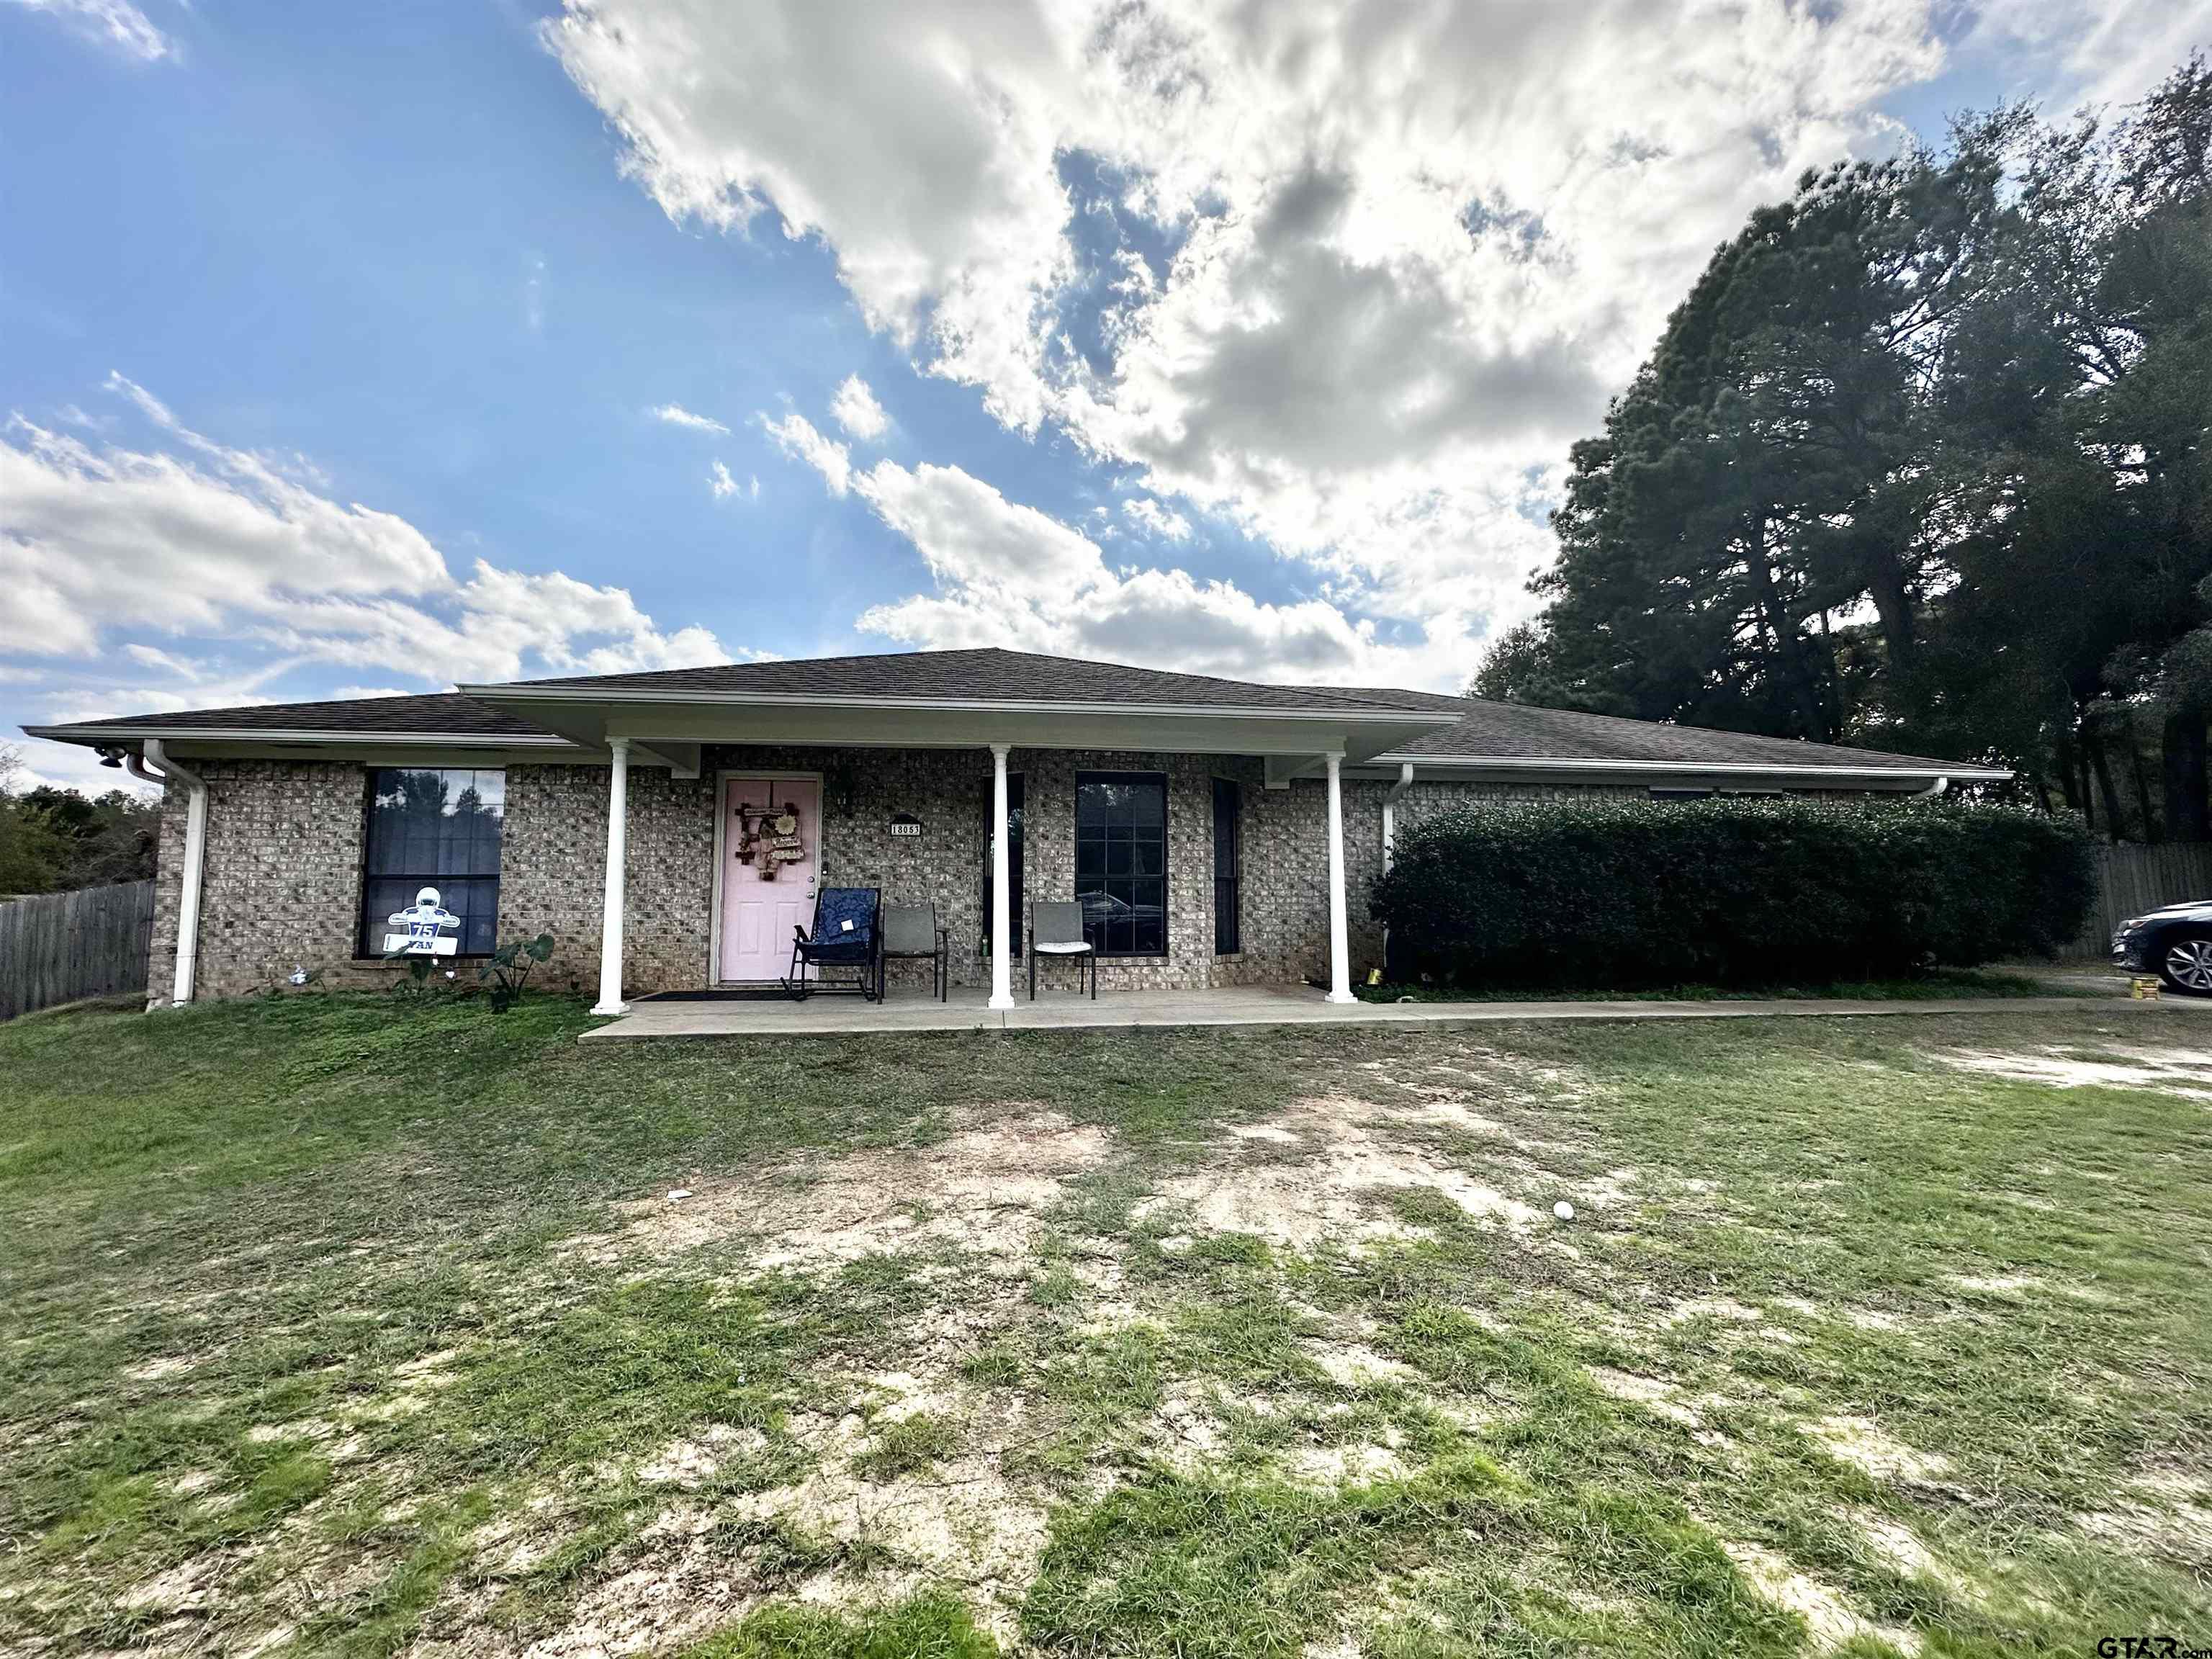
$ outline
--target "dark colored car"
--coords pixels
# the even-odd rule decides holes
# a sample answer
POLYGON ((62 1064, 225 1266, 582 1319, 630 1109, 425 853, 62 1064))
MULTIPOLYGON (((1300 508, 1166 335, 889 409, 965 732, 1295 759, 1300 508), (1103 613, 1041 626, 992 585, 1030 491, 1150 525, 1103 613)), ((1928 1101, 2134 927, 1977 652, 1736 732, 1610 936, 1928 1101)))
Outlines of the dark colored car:
POLYGON ((2134 973, 2155 973, 2166 985, 2184 994, 2212 996, 2212 900, 2171 905, 2123 922, 2112 938, 2111 951, 2115 965, 2134 973))

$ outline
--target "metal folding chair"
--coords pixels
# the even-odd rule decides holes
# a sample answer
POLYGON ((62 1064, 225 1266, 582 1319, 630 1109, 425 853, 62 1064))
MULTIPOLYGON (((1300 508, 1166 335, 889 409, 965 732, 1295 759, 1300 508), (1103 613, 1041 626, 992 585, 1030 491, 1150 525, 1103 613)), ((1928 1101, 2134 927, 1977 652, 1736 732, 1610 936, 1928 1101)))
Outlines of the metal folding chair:
POLYGON ((1073 957, 1078 959, 1078 989, 1081 988, 1083 959, 1088 958, 1091 997, 1097 999, 1097 950, 1084 933, 1083 906, 1078 902, 1039 902, 1032 905, 1028 949, 1030 1000, 1036 1000, 1038 956, 1073 957))

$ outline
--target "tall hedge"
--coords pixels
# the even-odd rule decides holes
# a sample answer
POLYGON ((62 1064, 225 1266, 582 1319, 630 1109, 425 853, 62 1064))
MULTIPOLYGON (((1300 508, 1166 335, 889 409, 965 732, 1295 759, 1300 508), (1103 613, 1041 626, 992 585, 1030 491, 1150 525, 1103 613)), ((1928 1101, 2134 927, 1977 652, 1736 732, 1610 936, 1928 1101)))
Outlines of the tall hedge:
POLYGON ((1929 963, 1966 965, 2008 956, 2054 953, 2079 934, 2094 894, 2091 842, 2077 823, 2024 809, 1930 801, 1829 801, 1790 799, 1668 802, 1596 797, 1585 800, 1495 800, 1468 804, 1401 829, 1393 867, 1375 888, 1371 913, 1389 927, 1392 978, 1429 975, 1449 982, 1605 986, 1784 983, 1896 975, 1929 963))

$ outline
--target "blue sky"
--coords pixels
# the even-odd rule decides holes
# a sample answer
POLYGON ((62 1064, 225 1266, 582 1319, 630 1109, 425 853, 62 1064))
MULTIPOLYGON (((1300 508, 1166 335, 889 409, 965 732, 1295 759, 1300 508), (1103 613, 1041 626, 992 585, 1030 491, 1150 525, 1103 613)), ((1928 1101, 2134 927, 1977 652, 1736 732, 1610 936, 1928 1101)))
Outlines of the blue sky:
MULTIPOLYGON (((1456 684, 1491 632, 1523 613, 1568 442, 1591 428, 1710 247, 1806 163, 1892 146, 1965 104, 2131 97, 2211 31, 2204 5, 2016 3, 1997 18, 1958 4, 1598 6, 1571 20, 1522 3, 1347 12, 1285 4, 1263 21, 1228 9, 910 4, 781 10, 681 0, 599 0, 561 9, 475 0, 345 9, 195 0, 0 0, 0 721, 8 724, 623 666, 993 642, 1273 678, 1456 684)), ((32 775, 107 782, 64 750, 23 744, 32 775)))

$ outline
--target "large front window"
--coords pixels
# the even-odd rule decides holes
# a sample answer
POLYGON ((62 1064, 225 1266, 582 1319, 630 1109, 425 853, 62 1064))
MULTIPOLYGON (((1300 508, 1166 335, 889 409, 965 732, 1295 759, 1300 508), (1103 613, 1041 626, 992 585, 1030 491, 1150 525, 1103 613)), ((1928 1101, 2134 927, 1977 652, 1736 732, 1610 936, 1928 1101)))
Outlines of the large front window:
POLYGON ((1102 956, 1166 956, 1166 779, 1157 773, 1078 773, 1076 781, 1075 888, 1083 909, 1085 935, 1102 956))
POLYGON ((435 889, 439 907, 459 919, 450 930, 461 956, 488 956, 495 947, 504 802, 504 773, 496 769, 382 769, 372 771, 366 833, 359 948, 362 957, 380 957, 393 915, 413 908, 422 889, 435 889))

